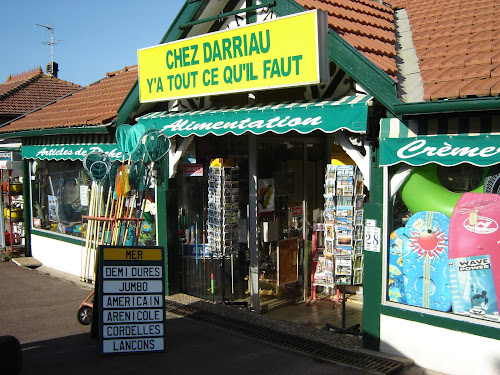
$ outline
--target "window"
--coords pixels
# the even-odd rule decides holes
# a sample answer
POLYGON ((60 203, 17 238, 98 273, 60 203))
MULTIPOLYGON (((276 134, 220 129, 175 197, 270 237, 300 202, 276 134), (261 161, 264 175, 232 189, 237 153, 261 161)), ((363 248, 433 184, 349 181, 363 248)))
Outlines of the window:
POLYGON ((83 237, 83 228, 82 215, 88 215, 91 181, 84 170, 81 161, 45 161, 37 160, 32 163, 33 178, 32 183, 32 203, 33 227, 79 237, 83 237))
MULTIPOLYGON (((58 161, 36 160, 31 163, 32 176, 31 183, 32 215, 32 227, 38 229, 81 238, 86 240, 87 220, 90 210, 92 190, 92 180, 84 169, 81 161, 58 161)), ((128 236, 137 236, 137 244, 151 246, 156 245, 156 227, 155 222, 156 212, 154 184, 150 184, 143 193, 137 193, 132 184, 132 189, 122 204, 123 208, 120 217, 135 218, 140 220, 129 221, 128 236), (135 226, 140 221, 140 231, 129 229, 135 226), (135 202, 131 209, 130 202, 135 202), (135 199, 129 199, 135 195, 135 199)), ((118 221, 114 208, 117 207, 116 192, 108 199, 110 182, 114 182, 114 177, 109 176, 103 183, 100 214, 95 217, 108 217, 108 222, 123 225, 124 220, 118 221)), ((98 235, 102 243, 106 243, 104 235, 104 225, 99 225, 100 231, 98 235)), ((134 245, 136 237, 132 237, 126 244, 134 245)), ((97 220, 104 224, 104 220, 97 220)))
MULTIPOLYGON (((500 322, 498 299, 500 288, 500 258, 498 254, 498 246, 500 215, 500 195, 490 192, 485 182, 499 177, 497 167, 480 168, 465 164, 452 167, 446 167, 430 164, 413 168, 409 176, 392 199, 392 228, 390 232, 388 253, 387 300, 394 302, 496 322, 500 322)), ((399 172, 396 165, 393 175, 399 172)))

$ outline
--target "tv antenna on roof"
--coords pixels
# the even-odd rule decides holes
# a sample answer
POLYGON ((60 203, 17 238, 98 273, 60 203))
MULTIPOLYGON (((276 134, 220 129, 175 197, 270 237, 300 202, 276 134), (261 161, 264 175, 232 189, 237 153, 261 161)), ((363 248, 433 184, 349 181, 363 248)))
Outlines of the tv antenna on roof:
POLYGON ((54 31, 54 27, 47 25, 35 24, 38 26, 46 28, 51 34, 51 41, 49 42, 42 42, 42 44, 50 45, 51 47, 51 60, 52 64, 54 62, 53 51, 53 46, 61 41, 57 40, 54 40, 54 35, 53 37, 54 31))

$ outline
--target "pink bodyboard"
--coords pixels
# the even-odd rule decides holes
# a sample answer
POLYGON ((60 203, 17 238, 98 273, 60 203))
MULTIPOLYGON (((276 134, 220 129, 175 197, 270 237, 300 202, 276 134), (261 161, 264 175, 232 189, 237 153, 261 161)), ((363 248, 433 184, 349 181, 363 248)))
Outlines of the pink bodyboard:
POLYGON ((464 193, 458 202, 454 209, 450 220, 449 239, 448 245, 449 259, 468 257, 489 255, 491 261, 491 265, 497 298, 500 290, 500 195, 496 194, 464 193))

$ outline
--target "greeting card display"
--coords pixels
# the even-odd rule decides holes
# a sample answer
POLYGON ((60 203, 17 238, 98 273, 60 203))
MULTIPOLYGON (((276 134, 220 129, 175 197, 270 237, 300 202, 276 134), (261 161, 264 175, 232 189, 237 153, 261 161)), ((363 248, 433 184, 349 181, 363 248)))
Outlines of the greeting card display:
POLYGON ((238 223, 239 201, 239 171, 238 167, 232 167, 224 166, 222 159, 214 159, 211 163, 208 174, 208 202, 207 235, 207 245, 212 253, 219 255, 226 255, 237 251, 238 241, 238 223))
POLYGON ((363 229, 363 179, 358 167, 351 165, 336 165, 328 164, 325 173, 324 213, 325 231, 325 242, 324 259, 322 259, 324 280, 332 279, 332 287, 334 284, 341 285, 362 284, 363 280, 363 229), (328 259, 331 255, 331 274, 329 274, 328 259))

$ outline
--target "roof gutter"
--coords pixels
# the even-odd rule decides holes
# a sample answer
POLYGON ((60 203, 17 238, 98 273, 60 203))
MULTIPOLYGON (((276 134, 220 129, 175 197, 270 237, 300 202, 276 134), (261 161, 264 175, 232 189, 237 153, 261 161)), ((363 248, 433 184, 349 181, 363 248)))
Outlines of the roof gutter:
POLYGON ((453 112, 457 113, 458 112, 481 111, 488 110, 500 110, 500 97, 486 97, 484 98, 476 98, 456 99, 442 100, 427 102, 401 103, 393 104, 393 111, 396 116, 413 115, 453 112))
POLYGON ((6 133, 0 133, 0 138, 5 139, 15 138, 22 137, 33 137, 51 135, 55 134, 60 135, 67 134, 65 135, 78 134, 96 134, 109 133, 108 127, 112 124, 107 124, 103 126, 81 127, 77 127, 63 128, 65 127, 33 130, 23 131, 17 131, 6 133))

